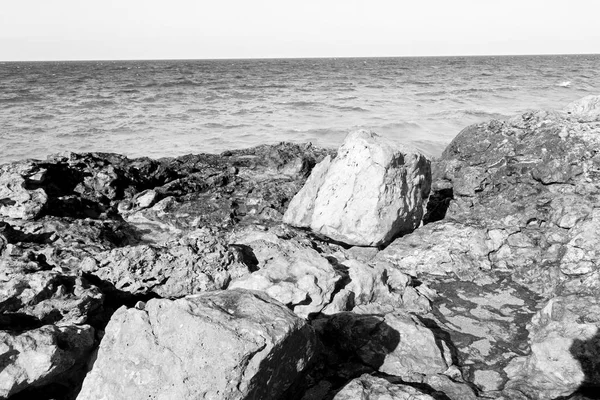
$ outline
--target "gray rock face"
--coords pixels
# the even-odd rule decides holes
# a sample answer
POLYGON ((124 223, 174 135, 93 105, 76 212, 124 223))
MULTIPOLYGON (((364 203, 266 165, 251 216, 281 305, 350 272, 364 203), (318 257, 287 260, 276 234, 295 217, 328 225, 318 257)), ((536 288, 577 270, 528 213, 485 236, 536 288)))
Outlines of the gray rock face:
POLYGON ((94 343, 94 329, 88 325, 74 326, 61 326, 48 325, 24 332, 19 334, 0 330, 0 357, 2 368, 0 372, 0 397, 6 398, 28 388, 40 386, 53 382, 59 382, 70 379, 70 375, 77 375, 79 370, 83 369, 93 347, 94 343))
POLYGON ((573 102, 566 107, 565 107, 564 111, 576 118, 582 121, 596 121, 600 119, 600 96, 590 95, 578 100, 573 102))
POLYGON ((176 298, 205 291, 224 289, 232 279, 249 273, 249 266, 245 264, 243 255, 239 249, 234 246, 229 246, 222 238, 215 236, 208 230, 197 230, 166 247, 150 245, 127 246, 100 253, 84 259, 81 265, 81 269, 115 285, 116 289, 135 294, 154 293, 165 298, 176 298))
POLYGON ((515 392, 524 393, 535 399, 547 400, 569 395, 580 388, 600 386, 600 300, 596 297, 571 295, 552 299, 533 318, 528 326, 531 351, 530 355, 513 359, 506 369, 509 380, 505 389, 508 395, 515 392))
POLYGON ((363 363, 380 372, 409 379, 415 374, 435 374, 444 372, 452 362, 449 348, 443 342, 438 340, 432 332, 413 316, 398 312, 382 316, 372 315, 359 315, 351 313, 339 313, 328 319, 323 329, 325 336, 336 343, 341 353, 351 354, 363 363))
POLYGON ((305 318, 311 313, 318 313, 324 309, 332 298, 337 282, 341 280, 342 276, 327 259, 323 257, 314 249, 307 245, 291 240, 284 240, 273 233, 253 230, 244 231, 243 235, 238 235, 239 239, 232 239, 234 243, 249 246, 253 251, 258 263, 256 272, 241 277, 232 281, 229 288, 243 288, 263 291, 270 296, 291 308, 298 315, 305 318))
POLYGON ((46 171, 30 163, 19 163, 17 164, 8 164, 0 167, 0 216, 28 220, 32 219, 39 215, 48 200, 48 196, 43 189, 33 188, 35 184, 44 179, 46 171))
POLYGON ((279 303, 258 292, 242 290, 230 290, 203 294, 176 300, 150 300, 144 307, 128 309, 122 307, 112 317, 100 346, 97 360, 84 382, 78 399, 131 399, 135 398, 220 399, 278 399, 310 362, 315 350, 315 337, 312 328, 279 303))
POLYGON ((371 376, 366 374, 353 380, 344 387, 334 398, 334 400, 353 400, 357 399, 374 400, 435 400, 433 397, 419 390, 407 385, 398 384, 394 384, 384 379, 371 376))
POLYGON ((421 154, 401 151, 382 138, 371 132, 360 130, 348 135, 334 159, 327 158, 315 167, 305 185, 292 200, 284 216, 284 222, 299 227, 309 227, 314 231, 338 241, 353 245, 374 246, 389 242, 395 235, 412 231, 420 225, 430 187, 430 162, 421 154))
MULTIPOLYGON (((570 114, 558 112, 530 112, 506 121, 493 121, 469 127, 459 134, 433 167, 433 198, 444 194, 447 207, 444 219, 428 224, 394 242, 375 256, 374 261, 386 261, 437 291, 439 296, 432 306, 435 321, 439 328, 449 333, 465 377, 487 395, 500 398, 502 389, 507 386, 506 398, 553 398, 570 395, 579 387, 582 372, 570 367, 574 365, 572 354, 563 349, 576 339, 565 323, 552 334, 536 335, 529 324, 546 300, 557 295, 594 299, 600 296, 598 253, 600 246, 598 203, 600 199, 600 158, 596 155, 600 145, 600 124, 596 118, 597 100, 591 97, 568 107, 570 114), (546 360, 539 365, 541 356, 559 357, 560 361, 551 368, 546 360), (565 332, 561 342, 548 339, 564 328, 565 332), (550 347, 560 355, 550 355, 550 347)), ((585 321, 586 313, 581 307, 570 312, 585 321)), ((598 385, 586 376, 585 384, 598 385)), ((582 342, 588 336, 580 332, 582 342)))

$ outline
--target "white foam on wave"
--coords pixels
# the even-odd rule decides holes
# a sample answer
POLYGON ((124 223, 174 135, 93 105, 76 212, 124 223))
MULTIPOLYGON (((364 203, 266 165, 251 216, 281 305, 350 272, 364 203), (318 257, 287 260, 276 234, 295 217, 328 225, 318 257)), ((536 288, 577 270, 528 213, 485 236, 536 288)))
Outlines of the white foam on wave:
POLYGON ((569 81, 564 81, 558 84, 557 85, 557 86, 562 87, 569 87, 571 86, 571 82, 569 81))

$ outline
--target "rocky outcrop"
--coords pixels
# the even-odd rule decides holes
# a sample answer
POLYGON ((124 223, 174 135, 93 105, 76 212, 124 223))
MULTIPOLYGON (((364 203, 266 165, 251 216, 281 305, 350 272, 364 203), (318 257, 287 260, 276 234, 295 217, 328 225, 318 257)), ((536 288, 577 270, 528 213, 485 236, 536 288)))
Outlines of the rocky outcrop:
POLYGON ((321 312, 330 301, 342 276, 327 259, 321 256, 315 249, 292 240, 284 240, 273 233, 257 231, 245 231, 243 237, 238 240, 233 239, 234 243, 249 246, 257 260, 257 271, 234 280, 229 288, 243 288, 263 291, 275 299, 288 306, 298 315, 305 318, 310 314, 321 312))
POLYGON ((394 384, 382 378, 379 378, 368 375, 364 375, 353 380, 349 383, 339 392, 335 395, 334 400, 352 400, 357 399, 380 400, 434 400, 435 398, 421 391, 410 386, 399 384, 394 384))
MULTIPOLYGON (((432 305, 435 326, 450 335, 464 377, 489 396, 498 397, 505 387, 507 398, 552 398, 569 395, 588 383, 580 380, 581 370, 562 373, 559 364, 569 369, 574 357, 564 350, 567 342, 588 340, 583 330, 578 330, 580 337, 566 329, 562 344, 546 340, 548 333, 538 337, 530 332, 530 322, 547 299, 557 295, 596 298, 599 294, 597 257, 596 253, 600 239, 596 228, 600 190, 600 161, 596 153, 600 146, 600 125, 597 120, 597 98, 587 98, 568 107, 566 112, 529 112, 506 121, 494 121, 468 127, 456 137, 433 167, 433 198, 426 225, 394 242, 375 256, 374 261, 386 261, 432 288, 438 294, 432 305), (554 345, 553 351, 563 352, 553 372, 537 364, 542 357, 541 353, 554 345)), ((580 309, 572 313, 585 320, 586 314, 580 309)))
POLYGON ((509 380, 504 391, 509 395, 513 393, 524 393, 530 397, 538 399, 553 399, 571 394, 581 388, 590 388, 590 393, 600 387, 600 301, 597 297, 571 295, 551 299, 532 319, 528 326, 531 351, 530 355, 514 358, 505 369, 509 380))
POLYGON ((0 168, 0 397, 75 399, 88 369, 80 398, 130 398, 167 397, 262 398, 328 400, 341 396, 470 400, 479 398, 511 400, 593 399, 598 393, 600 257, 600 124, 597 97, 588 97, 558 112, 532 111, 505 121, 491 121, 464 129, 432 167, 432 195, 426 200, 428 161, 393 149, 368 132, 353 133, 337 154, 307 145, 278 144, 211 155, 202 154, 157 160, 128 158, 113 154, 75 154, 11 163, 0 168), (311 225, 314 218, 331 217, 331 225, 351 236, 374 236, 360 243, 378 247, 350 246, 357 242, 311 225), (410 227, 390 234, 394 214, 410 227), (284 214, 302 219, 301 229, 282 222, 284 214), (328 203, 346 205, 320 214, 314 212, 328 203))
POLYGON ((94 342, 94 329, 88 325, 74 326, 64 326, 46 325, 39 328, 20 333, 0 331, 0 357, 2 368, 0 372, 0 397, 5 398, 27 389, 38 387, 52 383, 60 383, 75 384, 82 378, 81 374, 93 348, 94 342))
POLYGON ((374 133, 369 131, 359 130, 348 135, 334 159, 327 158, 317 165, 305 185, 292 200, 284 216, 284 222, 299 227, 306 227, 335 240, 352 245, 367 246, 376 246, 389 242, 394 236, 414 230, 421 222, 430 187, 430 163, 423 155, 399 149, 374 133))
POLYGON ((311 360, 315 350, 315 335, 308 325, 283 306, 261 293, 241 289, 202 294, 177 300, 151 300, 147 303, 131 309, 121 308, 113 315, 99 349, 97 359, 85 380, 78 399, 109 399, 160 398, 194 399, 201 398, 238 399, 278 399, 291 386, 311 360))

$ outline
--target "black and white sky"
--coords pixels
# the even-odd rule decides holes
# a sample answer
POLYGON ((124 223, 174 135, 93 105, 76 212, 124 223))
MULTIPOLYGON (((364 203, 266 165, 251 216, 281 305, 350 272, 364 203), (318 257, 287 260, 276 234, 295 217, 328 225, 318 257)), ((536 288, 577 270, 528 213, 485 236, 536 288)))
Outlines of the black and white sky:
POLYGON ((425 56, 461 55, 564 54, 600 53, 600 0, 300 0, 17 0, 2 0, 0 11, 0 61, 134 59, 190 59, 235 58, 425 56))

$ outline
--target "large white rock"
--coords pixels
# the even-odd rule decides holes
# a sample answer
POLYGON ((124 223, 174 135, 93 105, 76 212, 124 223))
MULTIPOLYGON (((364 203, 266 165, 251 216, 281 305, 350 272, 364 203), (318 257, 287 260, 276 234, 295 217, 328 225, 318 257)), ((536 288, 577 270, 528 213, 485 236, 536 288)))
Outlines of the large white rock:
POLYGON ((78 399, 111 400, 128 399, 211 399, 215 400, 250 399, 278 399, 301 373, 313 355, 316 348, 314 330, 284 306, 260 292, 241 290, 228 290, 200 294, 176 300, 152 299, 144 306, 128 309, 121 307, 111 318, 99 348, 97 360, 84 382, 78 399))
POLYGON ((380 245, 390 241, 395 235, 412 231, 420 224, 430 189, 431 179, 430 161, 421 154, 401 149, 374 133, 366 130, 359 130, 349 134, 333 159, 328 157, 316 166, 303 188, 293 198, 283 218, 284 222, 294 226, 309 228, 332 239, 353 245, 372 246, 380 245))
POLYGON ((592 121, 596 120, 600 118, 600 96, 596 95, 590 95, 574 101, 565 107, 564 111, 573 116, 584 121, 592 121))

